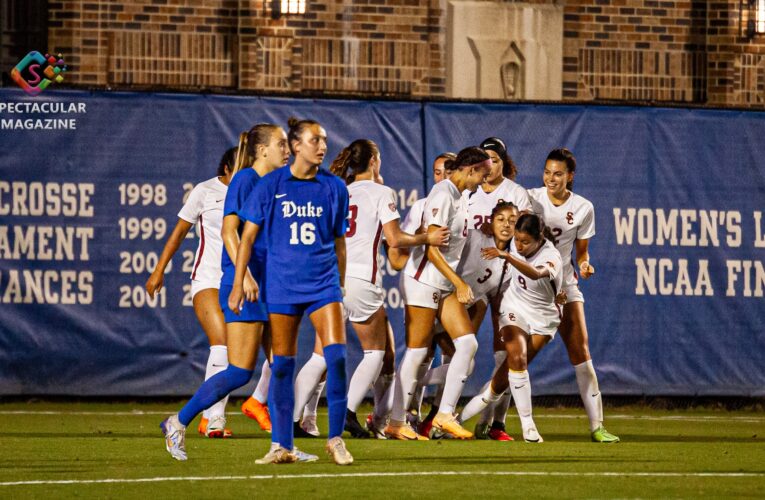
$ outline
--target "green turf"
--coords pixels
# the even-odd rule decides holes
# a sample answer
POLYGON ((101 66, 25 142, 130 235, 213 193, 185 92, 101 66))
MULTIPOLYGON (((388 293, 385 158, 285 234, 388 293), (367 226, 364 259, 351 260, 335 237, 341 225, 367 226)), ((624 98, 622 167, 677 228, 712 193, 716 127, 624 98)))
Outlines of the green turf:
MULTIPOLYGON (((537 409, 534 415, 545 443, 470 441, 407 442, 346 440, 356 462, 350 467, 336 467, 324 456, 322 439, 296 441, 303 450, 321 455, 318 463, 260 467, 253 462, 268 450, 270 436, 258 430, 255 423, 235 413, 228 420, 236 438, 225 440, 209 440, 189 431, 187 440, 188 462, 176 462, 166 453, 158 426, 163 414, 179 409, 177 404, 0 403, 0 498, 152 498, 178 497, 182 498, 281 497, 298 499, 340 497, 369 498, 404 498, 547 497, 552 498, 581 497, 758 497, 765 497, 765 415, 755 411, 659 411, 636 407, 612 409, 607 412, 607 428, 623 439, 616 445, 591 444, 582 409, 537 409), (148 478, 183 478, 192 477, 238 476, 228 480, 71 484, 7 485, 11 482, 148 478), (434 471, 460 473, 452 476, 407 475, 324 477, 300 478, 306 474, 425 473, 434 471), (123 415, 112 415, 108 412, 135 412, 123 415), (493 475, 496 471, 520 475, 493 475)), ((517 419, 511 414, 507 424, 512 435, 519 439, 517 419)))

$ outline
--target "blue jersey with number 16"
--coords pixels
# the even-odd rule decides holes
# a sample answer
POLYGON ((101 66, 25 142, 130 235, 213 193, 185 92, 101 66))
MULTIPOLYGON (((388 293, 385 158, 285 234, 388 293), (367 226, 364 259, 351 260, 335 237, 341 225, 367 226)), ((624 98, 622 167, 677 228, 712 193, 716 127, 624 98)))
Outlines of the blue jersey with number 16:
POLYGON ((260 230, 265 232, 267 245, 266 294, 268 303, 279 304, 300 304, 340 296, 339 274, 334 240, 345 235, 348 211, 348 191, 343 181, 331 173, 320 169, 314 179, 296 179, 287 165, 263 177, 247 200, 240 216, 260 226, 260 230))

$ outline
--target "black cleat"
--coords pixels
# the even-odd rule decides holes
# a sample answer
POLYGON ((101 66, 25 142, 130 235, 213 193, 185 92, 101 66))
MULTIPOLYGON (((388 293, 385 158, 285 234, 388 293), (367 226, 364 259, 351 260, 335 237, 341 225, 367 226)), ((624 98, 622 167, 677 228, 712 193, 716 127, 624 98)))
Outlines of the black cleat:
POLYGON ((317 437, 307 432, 301 427, 299 422, 294 422, 293 425, 294 433, 294 437, 297 438, 312 438, 312 439, 317 437))
POLYGON ((347 409, 344 429, 350 433, 353 438, 362 439, 368 439, 372 437, 371 433, 366 429, 359 424, 356 413, 347 409))

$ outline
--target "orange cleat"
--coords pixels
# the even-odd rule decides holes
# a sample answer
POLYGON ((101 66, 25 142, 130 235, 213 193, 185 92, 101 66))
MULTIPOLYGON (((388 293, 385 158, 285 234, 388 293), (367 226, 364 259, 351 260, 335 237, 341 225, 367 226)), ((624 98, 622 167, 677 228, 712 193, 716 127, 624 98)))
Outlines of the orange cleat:
POLYGON ((267 406, 258 401, 254 398, 250 397, 242 405, 241 410, 244 415, 252 419, 256 420, 262 430, 270 433, 272 428, 270 416, 267 406))
POLYGON ((463 428, 455 416, 448 413, 438 413, 433 421, 433 428, 449 434, 458 439, 473 439, 473 433, 463 428))
POLYGON ((407 440, 426 441, 430 438, 418 434, 408 423, 404 422, 399 423, 392 420, 386 427, 384 431, 385 436, 389 439, 398 440, 407 440))
POLYGON ((207 418, 202 417, 198 426, 198 433, 207 437, 212 438, 229 438, 233 436, 232 431, 225 427, 222 431, 218 429, 210 429, 208 433, 208 426, 209 422, 207 418))

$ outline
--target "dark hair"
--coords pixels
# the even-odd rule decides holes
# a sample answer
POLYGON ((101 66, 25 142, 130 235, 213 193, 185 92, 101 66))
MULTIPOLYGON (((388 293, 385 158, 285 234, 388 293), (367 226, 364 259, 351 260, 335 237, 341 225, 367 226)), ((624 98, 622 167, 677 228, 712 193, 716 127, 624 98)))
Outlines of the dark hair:
POLYGON ((232 147, 225 151, 220 160, 216 176, 225 176, 227 168, 229 172, 233 172, 233 170, 236 160, 237 147, 232 147))
POLYGON ((518 208, 513 202, 509 201, 499 201, 496 205, 492 210, 491 215, 492 219, 494 218, 495 214, 502 210, 510 208, 510 209, 514 209, 518 210, 518 208))
MULTIPOLYGON (((567 172, 573 174, 576 170, 576 160, 572 152, 565 148, 560 148, 551 151, 547 156, 546 161, 550 160, 564 162, 566 165, 567 172)), ((573 181, 567 183, 566 188, 571 190, 573 186, 573 181)))
POLYGON ((453 160, 449 159, 444 164, 445 171, 452 171, 489 160, 489 156, 483 149, 473 146, 461 150, 453 160))
POLYGON ((260 123, 255 125, 248 131, 240 134, 239 142, 236 153, 236 160, 233 165, 233 174, 252 165, 257 158, 257 145, 268 145, 274 130, 280 126, 270 123, 260 123))
POLYGON ((534 214, 524 213, 518 219, 515 228, 516 232, 522 232, 530 235, 534 240, 539 241, 543 239, 543 238, 554 242, 554 237, 550 229, 546 226, 544 222, 538 215, 534 214))
POLYGON ((482 142, 480 147, 485 150, 490 150, 494 152, 499 156, 503 163, 502 176, 514 181, 517 174, 517 167, 507 151, 505 143, 500 139, 496 137, 491 137, 486 139, 482 142))
POLYGON ((290 151, 294 156, 293 141, 300 142, 300 137, 305 129, 306 128, 315 125, 320 125, 317 121, 309 119, 300 120, 294 117, 290 117, 288 120, 288 142, 290 151))
POLYGON ((370 161, 379 154, 379 149, 373 141, 365 139, 357 139, 341 151, 331 164, 330 168, 330 172, 345 180, 346 184, 350 184, 355 180, 355 176, 366 172, 369 168, 370 161))

